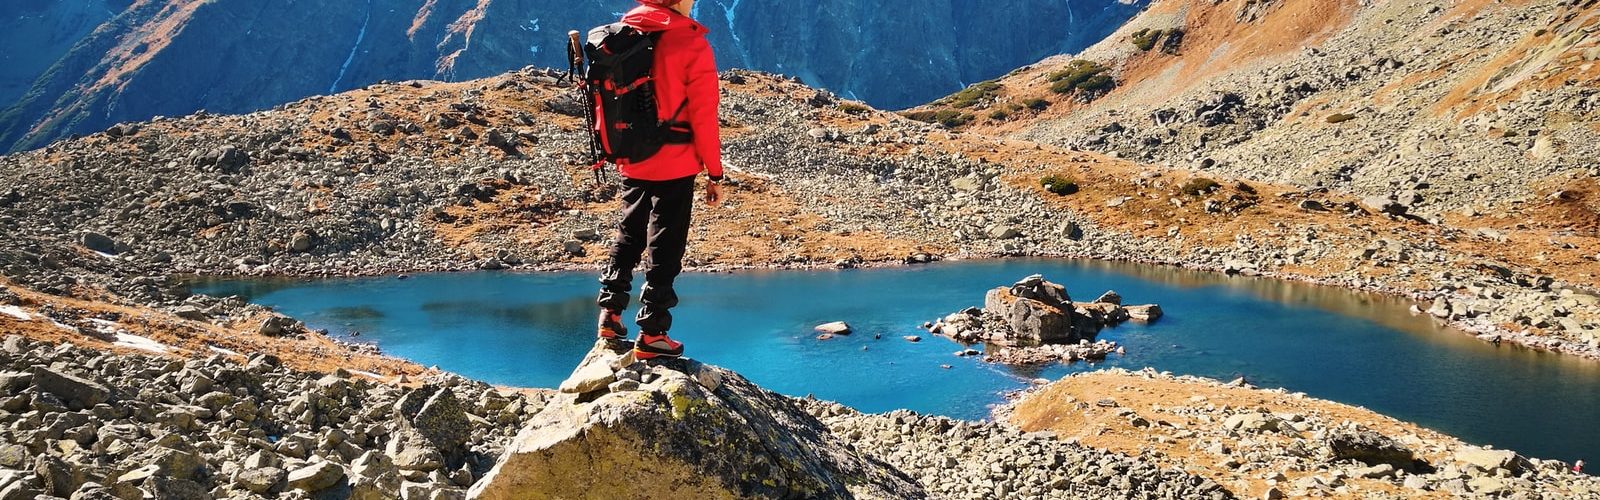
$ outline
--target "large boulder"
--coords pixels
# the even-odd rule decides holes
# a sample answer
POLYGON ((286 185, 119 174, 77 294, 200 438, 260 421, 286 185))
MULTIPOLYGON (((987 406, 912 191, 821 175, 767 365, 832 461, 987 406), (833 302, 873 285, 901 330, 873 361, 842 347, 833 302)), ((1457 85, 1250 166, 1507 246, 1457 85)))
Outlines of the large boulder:
POLYGON ((1466 447, 1454 453, 1454 461, 1475 467, 1491 474, 1504 470, 1513 475, 1519 474, 1532 465, 1525 459, 1513 451, 1470 447, 1466 447))
MULTIPOLYGON (((421 467, 427 471, 438 466, 453 467, 459 465, 467 449, 466 445, 471 436, 471 424, 464 405, 449 388, 438 385, 426 385, 410 391, 396 403, 395 414, 398 421, 401 435, 407 443, 395 455, 397 461, 410 465, 433 464, 428 457, 436 457, 443 462, 432 467, 421 467)), ((403 465, 402 468, 417 468, 403 465)))
POLYGON ((1018 345, 1037 345, 1049 343, 1073 343, 1082 337, 1073 305, 1063 286, 1046 281, 1039 275, 1032 275, 1008 287, 1002 287, 991 290, 986 294, 984 312, 987 316, 1000 318, 1009 329, 1010 335, 1006 343, 1018 345))
POLYGON ((1328 434, 1326 441, 1336 460, 1355 460, 1371 466, 1386 464, 1401 469, 1414 472, 1418 470, 1427 468, 1427 464, 1418 461, 1410 449, 1386 436, 1364 428, 1357 427, 1334 430, 1328 434))
MULTIPOLYGON (((614 352, 587 357, 586 364, 602 363, 616 372, 617 382, 600 391, 561 394, 529 422, 496 465, 469 493, 471 498, 494 499, 595 498, 639 498, 646 487, 651 498, 916 498, 927 496, 916 483, 899 470, 858 453, 790 398, 762 389, 734 372, 686 359, 640 363, 614 352)), ((601 341, 594 349, 603 351, 609 348, 601 341)))
POLYGON ((34 367, 32 381, 34 386, 40 390, 54 395, 74 410, 90 408, 97 404, 110 400, 111 392, 105 385, 69 374, 55 371, 45 367, 34 367))

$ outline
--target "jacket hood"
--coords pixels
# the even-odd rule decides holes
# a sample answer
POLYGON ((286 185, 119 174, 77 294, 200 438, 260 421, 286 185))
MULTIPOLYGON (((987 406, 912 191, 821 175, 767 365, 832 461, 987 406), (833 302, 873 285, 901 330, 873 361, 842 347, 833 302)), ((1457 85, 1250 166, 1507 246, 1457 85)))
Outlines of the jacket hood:
POLYGON ((690 29, 702 34, 708 32, 704 26, 692 19, 668 8, 652 5, 639 5, 624 15, 621 21, 643 32, 653 32, 677 29, 690 29))

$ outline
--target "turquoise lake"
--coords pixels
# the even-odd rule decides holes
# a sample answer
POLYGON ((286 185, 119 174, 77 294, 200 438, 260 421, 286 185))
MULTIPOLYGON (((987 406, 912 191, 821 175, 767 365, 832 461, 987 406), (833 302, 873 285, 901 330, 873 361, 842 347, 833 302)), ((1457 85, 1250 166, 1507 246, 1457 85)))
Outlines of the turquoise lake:
MULTIPOLYGON (((1006 391, 1025 388, 1030 380, 1107 367, 1144 368, 1225 379, 1243 376, 1257 386, 1281 388, 1368 408, 1482 444, 1565 461, 1600 457, 1600 363, 1485 343, 1408 312, 1409 301, 1334 288, 1142 265, 1064 260, 994 260, 941 263, 914 267, 835 271, 754 271, 684 274, 679 281, 673 336, 686 344, 688 356, 734 369, 767 388, 792 395, 810 394, 872 412, 903 408, 961 418, 983 419, 1006 391), (1127 353, 1099 363, 1013 369, 953 355, 962 346, 919 329, 922 323, 982 302, 985 291, 1037 272, 1065 286, 1076 300, 1091 300, 1105 290, 1117 290, 1128 304, 1158 303, 1167 315, 1151 325, 1130 323, 1105 330, 1100 336, 1126 345, 1127 353), (838 320, 850 322, 855 335, 816 341, 812 326, 838 320), (905 335, 922 335, 921 343, 902 340, 905 335)), ((195 286, 198 293, 241 296, 306 321, 309 326, 380 346, 384 352, 495 384, 555 388, 593 343, 596 282, 592 272, 529 273, 479 272, 360 279, 220 281, 195 286)))

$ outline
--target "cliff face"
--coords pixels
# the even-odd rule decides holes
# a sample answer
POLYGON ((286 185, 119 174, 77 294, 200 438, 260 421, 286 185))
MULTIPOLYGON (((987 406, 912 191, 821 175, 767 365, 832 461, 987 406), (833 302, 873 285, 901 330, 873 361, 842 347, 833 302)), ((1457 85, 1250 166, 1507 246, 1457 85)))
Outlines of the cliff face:
MULTIPOLYGON (((310 96, 338 92, 384 80, 429 79, 456 81, 485 77, 528 65, 564 68, 564 32, 607 22, 634 4, 623 0, 319 0, 97 0, 86 2, 27 0, 0 7, 0 42, 29 50, 5 50, 6 68, 0 69, 0 103, 15 103, 0 111, 0 150, 27 150, 70 135, 97 131, 115 123, 197 111, 246 112, 310 96)), ((1144 0, 1095 0, 1064 4, 1042 0, 1007 0, 985 7, 948 0, 923 3, 913 12, 890 11, 858 0, 830 0, 768 4, 738 0, 705 0, 698 5, 696 16, 710 28, 722 68, 747 67, 781 72, 885 108, 907 107, 1056 52, 1076 50, 1100 39, 1137 11, 1144 0)))
POLYGON ((1102 39, 1143 7, 1144 0, 1096 0, 1077 2, 1057 2, 1045 0, 1004 0, 996 2, 941 0, 918 2, 912 8, 888 9, 876 3, 853 0, 829 0, 775 4, 739 0, 705 0, 697 4, 697 17, 709 26, 722 66, 762 69, 801 77, 808 85, 824 87, 845 96, 864 100, 880 108, 896 109, 923 103, 970 83, 994 77, 1050 54, 1075 51, 1102 39))
POLYGON ((128 1, 110 0, 94 0, 83 2, 65 2, 49 0, 13 0, 0 7, 0 49, 0 88, 0 103, 11 103, 27 91, 35 78, 42 74, 76 43, 127 6, 128 1))

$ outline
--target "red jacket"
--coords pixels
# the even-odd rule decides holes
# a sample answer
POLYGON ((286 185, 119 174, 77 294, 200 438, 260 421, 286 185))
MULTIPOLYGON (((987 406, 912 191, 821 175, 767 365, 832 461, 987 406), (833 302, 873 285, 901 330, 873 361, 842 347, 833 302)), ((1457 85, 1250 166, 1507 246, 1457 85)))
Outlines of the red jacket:
POLYGON ((661 32, 653 64, 658 111, 662 120, 671 119, 673 113, 683 106, 677 120, 688 122, 693 134, 693 144, 667 144, 655 155, 643 161, 622 165, 620 171, 625 177, 644 180, 669 180, 692 176, 704 170, 715 180, 720 180, 723 175, 720 151, 720 135, 718 119, 719 94, 717 70, 711 48, 704 36, 708 30, 701 24, 670 9, 651 5, 641 5, 627 13, 621 21, 643 32, 661 32))

